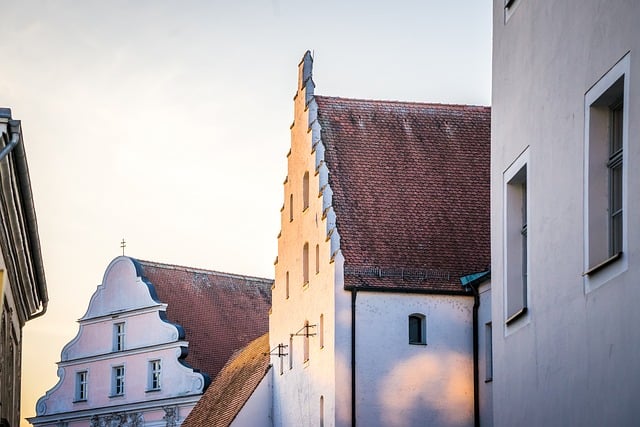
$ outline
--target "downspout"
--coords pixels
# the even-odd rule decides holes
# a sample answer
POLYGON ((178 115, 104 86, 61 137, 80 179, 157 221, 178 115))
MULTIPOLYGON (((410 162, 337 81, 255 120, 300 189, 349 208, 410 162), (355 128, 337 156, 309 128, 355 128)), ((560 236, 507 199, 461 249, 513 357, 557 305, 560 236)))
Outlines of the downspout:
POLYGON ((479 389, 479 347, 478 314, 480 303, 479 292, 476 286, 469 284, 474 296, 473 315, 473 367, 474 389, 474 427, 480 427, 479 389))
POLYGON ((351 395, 351 426, 356 427, 356 305, 357 289, 352 287, 351 292, 351 395))

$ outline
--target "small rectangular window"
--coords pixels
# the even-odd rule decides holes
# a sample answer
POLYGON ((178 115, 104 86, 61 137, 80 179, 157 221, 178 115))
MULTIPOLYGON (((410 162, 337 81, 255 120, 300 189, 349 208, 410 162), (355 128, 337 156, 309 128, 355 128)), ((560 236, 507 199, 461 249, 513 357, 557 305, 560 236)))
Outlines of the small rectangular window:
POLYGON ((148 389, 153 391, 161 389, 161 360, 153 360, 149 362, 149 378, 148 389))
POLYGON ((114 332, 113 351, 123 351, 125 348, 125 322, 119 323, 114 323, 114 332))
POLYGON ((121 365, 122 366, 116 366, 112 368, 112 396, 119 396, 124 394, 125 388, 125 367, 121 365))
POLYGON ((320 270, 320 249, 318 243, 315 248, 315 273, 318 274, 320 270))
POLYGON ((304 173, 303 180, 303 211, 306 210, 309 206, 309 173, 308 171, 304 173))
POLYGON ((289 293, 290 288, 289 285, 290 280, 289 279, 289 273, 287 270, 285 280, 285 298, 288 299, 290 294, 289 293))
POLYGON ((305 284, 309 283, 309 244, 305 243, 303 247, 303 284, 305 284))
POLYGON ((309 360, 309 322, 305 321, 304 327, 303 348, 303 358, 304 362, 308 362, 309 360))
POLYGON ((290 370, 293 369, 293 336, 290 336, 289 345, 289 353, 288 351, 289 357, 289 368, 290 370))
POLYGON ((319 344, 320 348, 324 348, 324 315, 322 314, 320 315, 319 328, 319 344))
POLYGON ((409 335, 409 344, 418 344, 422 345, 426 344, 426 319, 424 315, 420 314, 413 314, 408 317, 409 335))
POLYGON ((76 382, 75 401, 87 401, 87 371, 76 372, 76 382))

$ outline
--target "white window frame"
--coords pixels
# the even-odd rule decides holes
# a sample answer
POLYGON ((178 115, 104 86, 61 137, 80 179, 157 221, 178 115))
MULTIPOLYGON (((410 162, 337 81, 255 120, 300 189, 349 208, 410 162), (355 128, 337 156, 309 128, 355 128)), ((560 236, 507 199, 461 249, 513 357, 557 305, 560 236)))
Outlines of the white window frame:
POLYGON ((529 148, 528 146, 503 173, 503 286, 504 317, 507 330, 514 330, 530 321, 530 278, 531 274, 530 263, 530 244, 529 231, 531 227, 530 202, 530 180, 531 170, 529 148), (509 292, 521 292, 522 302, 520 310, 512 314, 509 310, 509 299, 515 297, 509 292), (524 231, 526 235, 526 246, 523 248, 523 220, 526 220, 526 227, 524 231), (526 212, 522 211, 523 203, 526 207, 526 212), (526 191, 521 187, 524 182, 526 191), (525 198, 523 199, 523 190, 525 198))
POLYGON ((113 352, 120 352, 125 350, 126 322, 118 322, 113 324, 113 352))
POLYGON ((83 402, 87 401, 88 397, 88 371, 86 370, 76 372, 75 398, 75 402, 83 402))
POLYGON ((162 384, 162 359, 153 359, 148 362, 148 391, 157 391, 161 390, 162 384))
POLYGON ((596 289, 628 269, 628 220, 631 215, 628 209, 629 131, 629 105, 630 53, 627 53, 585 93, 584 164, 584 258, 583 273, 585 294, 596 289), (608 132, 609 120, 607 115, 609 111, 608 104, 609 98, 621 78, 623 82, 621 91, 623 105, 622 111, 622 249, 620 253, 612 254, 608 247, 606 251, 601 247, 603 238, 609 242, 611 232, 608 225, 602 226, 602 207, 606 207, 608 219, 610 192, 609 184, 595 183, 594 178, 608 173, 607 165, 609 137, 608 132), (605 251, 609 255, 601 255, 605 251), (605 136, 601 132, 603 127, 605 136))
POLYGON ((123 396, 125 394, 126 374, 126 370, 125 365, 118 365, 112 367, 112 378, 111 397, 119 396, 123 396))

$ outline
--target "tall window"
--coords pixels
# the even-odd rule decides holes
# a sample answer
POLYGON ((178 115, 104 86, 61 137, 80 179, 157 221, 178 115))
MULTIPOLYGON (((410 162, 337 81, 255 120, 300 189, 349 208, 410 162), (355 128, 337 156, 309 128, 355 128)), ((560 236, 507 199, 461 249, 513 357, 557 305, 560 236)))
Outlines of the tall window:
POLYGON ((485 323, 485 358, 486 362, 485 369, 485 381, 487 382, 492 380, 493 376, 493 371, 492 348, 492 322, 485 323))
POLYGON ((426 345, 426 318, 423 314, 415 313, 409 316, 408 320, 409 340, 409 344, 426 345))
POLYGON ((289 353, 288 351, 289 357, 289 369, 293 369, 293 336, 290 336, 289 345, 289 353))
POLYGON ((319 410, 320 422, 320 427, 324 427, 324 396, 320 396, 320 406, 319 410))
POLYGON ((289 292, 290 288, 289 283, 290 285, 289 275, 289 271, 286 272, 285 281, 285 298, 289 299, 289 292))
POLYGON ((86 371, 76 372, 75 401, 87 401, 87 380, 88 372, 86 371))
POLYGON ((303 180, 303 210, 306 210, 309 206, 309 173, 308 171, 304 173, 303 180))
POLYGON ((112 368, 112 396, 118 396, 123 395, 125 390, 125 367, 121 365, 122 366, 116 366, 112 368))
POLYGON ((306 284, 309 282, 309 244, 305 243, 303 247, 303 283, 306 284))
POLYGON ((629 55, 623 58, 596 83, 585 95, 585 251, 585 274, 590 285, 598 285, 626 268, 626 260, 620 261, 625 250, 626 225, 628 220, 625 214, 626 196, 628 192, 626 184, 627 162, 625 155, 628 143, 628 106, 626 101, 628 96, 629 55), (608 273, 596 274, 606 269, 608 273))
POLYGON ((319 347, 322 348, 324 347, 324 315, 322 314, 320 315, 319 328, 319 347))
POLYGON ((149 377, 148 386, 148 390, 161 390, 161 360, 153 360, 149 362, 149 366, 148 368, 149 372, 148 379, 149 377))
POLYGON ((293 201, 294 199, 293 194, 290 194, 289 201, 289 220, 290 222, 293 221, 294 216, 293 213, 293 201))
POLYGON ((115 323, 114 325, 113 348, 114 351, 123 351, 125 348, 125 322, 115 323))
POLYGON ((511 323, 526 313, 527 309, 528 289, 528 204, 527 179, 527 170, 528 150, 506 171, 504 177, 506 184, 504 189, 505 201, 505 245, 504 249, 505 261, 506 322, 511 323))
POLYGON ((315 273, 317 274, 319 273, 320 265, 320 251, 319 244, 317 244, 315 248, 315 273))

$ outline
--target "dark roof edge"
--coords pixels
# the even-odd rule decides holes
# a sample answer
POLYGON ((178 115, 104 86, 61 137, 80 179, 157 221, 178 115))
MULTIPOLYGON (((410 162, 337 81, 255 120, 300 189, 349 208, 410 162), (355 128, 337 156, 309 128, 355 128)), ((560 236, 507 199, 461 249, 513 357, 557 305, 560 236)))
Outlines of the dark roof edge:
POLYGON ((395 293, 431 294, 440 295, 465 296, 472 296, 470 293, 462 289, 458 290, 449 290, 428 288, 424 287, 402 286, 388 287, 366 286, 355 285, 357 286, 345 285, 344 289, 348 291, 356 290, 363 292, 372 292, 395 293))
POLYGON ((456 107, 460 108, 464 108, 485 109, 490 110, 492 106, 486 105, 446 103, 436 103, 413 101, 389 100, 370 99, 362 98, 349 98, 332 96, 320 95, 315 94, 314 98, 344 101, 363 102, 379 104, 415 105, 420 106, 438 108, 456 107))
POLYGON ((180 265, 161 263, 159 262, 137 259, 135 260, 143 266, 147 265, 153 267, 175 270, 181 270, 190 272, 210 274, 214 274, 220 276, 235 278, 239 278, 256 281, 270 282, 270 283, 274 281, 274 279, 255 276, 232 273, 222 272, 214 270, 210 270, 201 268, 184 266, 180 265))

